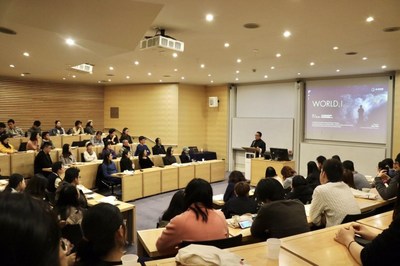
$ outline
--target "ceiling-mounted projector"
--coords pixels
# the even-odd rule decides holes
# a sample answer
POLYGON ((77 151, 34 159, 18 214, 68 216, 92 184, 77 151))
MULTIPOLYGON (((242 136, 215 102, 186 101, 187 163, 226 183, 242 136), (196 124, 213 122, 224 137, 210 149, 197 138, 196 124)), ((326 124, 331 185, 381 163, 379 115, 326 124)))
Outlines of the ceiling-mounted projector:
POLYGON ((165 35, 165 29, 161 29, 157 31, 156 35, 152 36, 146 36, 145 39, 140 42, 140 48, 141 50, 158 48, 165 49, 163 48, 168 49, 176 51, 183 52, 184 50, 184 44, 182 41, 178 41, 173 38, 169 36, 165 35))

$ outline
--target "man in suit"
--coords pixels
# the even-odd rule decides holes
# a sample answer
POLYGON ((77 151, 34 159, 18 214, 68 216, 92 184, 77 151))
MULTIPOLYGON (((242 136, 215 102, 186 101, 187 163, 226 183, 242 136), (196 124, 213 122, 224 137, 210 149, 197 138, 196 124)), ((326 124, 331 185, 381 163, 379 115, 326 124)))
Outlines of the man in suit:
POLYGON ((254 147, 259 149, 258 150, 256 153, 256 157, 259 157, 261 151, 262 156, 265 153, 266 149, 266 143, 261 139, 262 135, 263 134, 259 131, 257 131, 255 135, 255 140, 252 142, 250 147, 254 147))

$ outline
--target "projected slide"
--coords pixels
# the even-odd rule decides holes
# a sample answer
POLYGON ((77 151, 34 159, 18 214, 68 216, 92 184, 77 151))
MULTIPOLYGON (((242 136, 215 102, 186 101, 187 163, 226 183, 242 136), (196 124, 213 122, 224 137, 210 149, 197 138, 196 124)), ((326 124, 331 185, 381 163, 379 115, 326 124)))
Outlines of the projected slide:
POLYGON ((365 78, 307 82, 305 92, 305 135, 306 139, 327 140, 375 143, 386 143, 388 117, 388 90, 389 82, 388 77, 378 77, 376 78, 365 78))

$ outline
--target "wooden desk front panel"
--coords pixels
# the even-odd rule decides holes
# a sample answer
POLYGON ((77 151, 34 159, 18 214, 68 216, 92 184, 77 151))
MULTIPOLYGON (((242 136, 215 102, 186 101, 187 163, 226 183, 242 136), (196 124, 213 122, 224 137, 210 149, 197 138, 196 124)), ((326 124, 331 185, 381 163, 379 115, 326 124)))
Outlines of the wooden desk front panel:
POLYGON ((0 155, 0 170, 1 168, 0 174, 3 176, 10 176, 11 174, 11 156, 9 155, 0 155))
POLYGON ((197 178, 201 178, 207 181, 207 182, 211 182, 211 168, 209 163, 198 163, 194 165, 195 171, 195 177, 197 178))
POLYGON ((17 137, 15 138, 8 138, 8 143, 14 147, 14 149, 18 151, 19 147, 21 143, 21 137, 17 137))
POLYGON ((133 157, 135 158, 131 159, 134 165, 134 169, 135 169, 139 170, 140 168, 138 157, 133 157))
POLYGON ((62 136, 50 136, 50 140, 52 141, 54 147, 57 148, 62 148, 62 136))
POLYGON ((81 165, 74 166, 80 169, 80 171, 81 181, 80 179, 81 184, 90 189, 95 187, 96 182, 96 178, 98 167, 100 164, 100 162, 96 162, 98 163, 85 163, 81 165))
POLYGON ((195 177, 194 172, 194 166, 189 164, 185 164, 180 166, 179 165, 178 171, 179 175, 178 176, 179 182, 178 186, 181 190, 181 188, 185 188, 188 183, 195 177))
POLYGON ((210 163, 211 170, 211 174, 210 181, 212 182, 223 181, 225 178, 225 161, 221 160, 212 160, 207 162, 210 163))
POLYGON ((280 172, 284 166, 288 166, 292 168, 293 169, 295 169, 295 161, 282 161, 264 160, 264 158, 256 158, 251 160, 251 180, 250 185, 255 186, 258 184, 259 180, 265 177, 265 172, 267 167, 273 167, 278 175, 282 177, 280 172))
POLYGON ((178 168, 173 166, 167 166, 161 170, 161 192, 165 192, 175 190, 179 189, 178 188, 178 168))
POLYGON ((61 135, 62 141, 62 145, 66 144, 70 144, 71 146, 72 142, 76 141, 80 141, 80 137, 79 135, 75 136, 71 135, 63 135, 62 137, 61 135))
POLYGON ((126 175, 122 176, 122 201, 129 201, 144 197, 143 196, 143 175, 140 171, 136 171, 133 175, 126 175))
POLYGON ((34 163, 35 153, 33 152, 20 152, 22 153, 17 153, 11 154, 11 173, 18 173, 24 176, 25 177, 32 177, 34 174, 34 163))
POLYGON ((158 194, 161 192, 161 173, 160 169, 154 168, 151 168, 147 169, 143 169, 143 195, 144 197, 153 195, 158 194))

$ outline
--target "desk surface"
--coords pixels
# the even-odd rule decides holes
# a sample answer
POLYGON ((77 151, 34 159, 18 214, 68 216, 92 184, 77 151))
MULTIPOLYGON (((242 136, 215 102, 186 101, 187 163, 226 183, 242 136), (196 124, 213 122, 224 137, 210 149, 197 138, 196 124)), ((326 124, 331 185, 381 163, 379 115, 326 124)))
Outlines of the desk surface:
POLYGON ((387 229, 391 223, 392 221, 393 211, 390 211, 383 213, 366 218, 359 220, 357 220, 357 222, 375 228, 382 230, 387 229))

